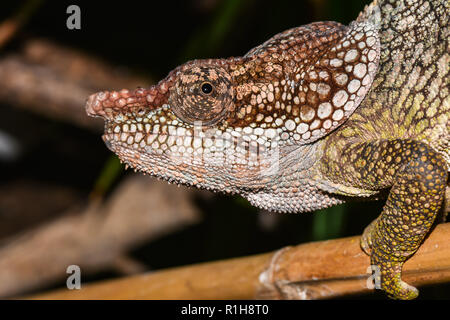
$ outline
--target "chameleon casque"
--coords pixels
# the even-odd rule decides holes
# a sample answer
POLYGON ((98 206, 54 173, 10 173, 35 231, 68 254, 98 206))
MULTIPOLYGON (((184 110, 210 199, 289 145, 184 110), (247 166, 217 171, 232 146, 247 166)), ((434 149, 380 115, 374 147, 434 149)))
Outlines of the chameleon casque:
POLYGON ((419 291, 401 280, 403 262, 414 254, 433 225, 444 202, 450 165, 449 52, 449 0, 381 0, 372 2, 349 27, 336 22, 318 22, 288 30, 276 35, 242 57, 190 61, 171 71, 166 78, 150 88, 96 93, 89 97, 86 108, 88 114, 105 118, 104 142, 124 162, 138 170, 171 182, 215 191, 239 194, 246 198, 255 206, 273 211, 297 213, 324 208, 354 199, 388 197, 379 217, 366 228, 361 239, 361 247, 371 258, 371 264, 379 267, 381 289, 395 299, 413 299, 419 291))

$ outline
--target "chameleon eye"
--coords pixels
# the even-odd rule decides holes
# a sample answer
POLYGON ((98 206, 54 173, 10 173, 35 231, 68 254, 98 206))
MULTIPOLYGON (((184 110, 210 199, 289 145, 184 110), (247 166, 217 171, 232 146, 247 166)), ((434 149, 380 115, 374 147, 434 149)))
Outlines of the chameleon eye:
POLYGON ((209 94, 213 91, 213 86, 208 82, 204 82, 201 87, 201 89, 203 93, 208 95, 209 94))
POLYGON ((233 89, 230 76, 228 72, 220 66, 197 62, 186 64, 180 71, 174 85, 170 90, 170 95, 168 101, 174 114, 183 121, 190 124, 198 122, 205 126, 213 125, 225 117, 234 107, 233 100, 233 89))

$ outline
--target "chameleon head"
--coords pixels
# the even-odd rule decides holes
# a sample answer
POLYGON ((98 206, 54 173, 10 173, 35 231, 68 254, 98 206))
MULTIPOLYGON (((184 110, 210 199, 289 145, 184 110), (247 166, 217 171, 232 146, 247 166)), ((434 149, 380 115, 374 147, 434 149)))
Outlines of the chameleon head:
POLYGON ((108 147, 119 156, 121 160, 136 169, 172 182, 204 188, 238 193, 240 186, 249 187, 249 181, 263 183, 260 178, 254 179, 261 174, 262 157, 261 148, 256 141, 250 141, 244 133, 239 133, 229 126, 227 120, 235 109, 235 89, 231 76, 222 60, 194 60, 175 69, 163 80, 148 89, 138 88, 133 92, 126 90, 96 93, 90 96, 86 105, 86 110, 89 116, 99 116, 105 119, 105 130, 103 139, 108 147))
POLYGON ((86 108, 89 115, 103 117, 106 121, 104 139, 109 148, 130 166, 169 181, 211 189, 242 194, 251 189, 270 189, 270 184, 279 173, 277 168, 284 167, 284 180, 288 171, 299 171, 298 166, 312 163, 311 157, 305 155, 316 146, 312 143, 333 131, 348 119, 364 98, 370 88, 376 72, 380 46, 376 27, 368 23, 352 23, 349 27, 333 22, 321 22, 288 30, 275 36, 240 58, 198 60, 190 61, 176 68, 163 80, 148 89, 138 89, 134 91, 102 92, 92 95, 87 102, 86 108))

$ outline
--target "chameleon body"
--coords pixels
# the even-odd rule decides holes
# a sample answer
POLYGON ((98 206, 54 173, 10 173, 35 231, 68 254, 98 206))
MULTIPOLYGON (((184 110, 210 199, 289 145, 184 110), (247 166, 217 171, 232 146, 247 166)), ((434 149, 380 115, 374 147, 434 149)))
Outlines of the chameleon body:
POLYGON ((450 162, 449 121, 449 2, 445 0, 382 0, 371 3, 349 27, 333 22, 317 22, 280 33, 241 57, 190 61, 171 71, 167 77, 151 88, 96 93, 89 98, 86 108, 89 115, 104 117, 106 125, 103 138, 107 145, 120 159, 136 169, 171 182, 217 191, 241 194, 255 206, 281 212, 306 212, 335 205, 356 198, 376 198, 388 194, 386 203, 379 217, 367 227, 362 236, 361 245, 379 271, 377 279, 384 291, 393 298, 412 299, 418 295, 417 289, 400 280, 403 262, 414 254, 433 225, 444 200, 450 162))

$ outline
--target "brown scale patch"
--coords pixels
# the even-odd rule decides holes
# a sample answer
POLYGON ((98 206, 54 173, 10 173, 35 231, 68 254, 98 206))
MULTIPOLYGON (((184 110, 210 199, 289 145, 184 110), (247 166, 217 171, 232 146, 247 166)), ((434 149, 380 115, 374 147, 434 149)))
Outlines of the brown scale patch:
POLYGON ((315 110, 309 106, 307 105, 302 105, 300 111, 300 116, 303 121, 307 122, 311 122, 315 117, 315 110))
MULTIPOLYGON (((237 103, 257 105, 260 114, 271 116, 274 121, 278 118, 282 118, 282 122, 272 123, 271 127, 284 127, 288 120, 295 120, 296 128, 292 128, 292 122, 286 130, 291 132, 286 137, 292 137, 296 131, 302 134, 299 142, 310 142, 317 139, 333 130, 346 120, 359 105, 370 88, 377 69, 379 54, 379 41, 377 32, 373 26, 368 24, 354 25, 350 28, 337 23, 321 22, 288 30, 275 36, 260 46, 250 51, 238 64, 244 67, 250 78, 244 78, 242 74, 232 79, 239 86, 248 81, 253 83, 252 95, 241 95, 237 103), (268 96, 267 83, 271 83, 274 88, 268 101, 268 96), (277 117, 273 116, 273 110, 278 110, 277 117), (263 75, 257 71, 262 69, 266 71, 263 75)), ((239 118, 231 114, 228 120, 229 125, 243 127, 259 121, 254 117, 239 118)))
POLYGON ((319 101, 317 92, 310 90, 312 91, 308 91, 307 96, 307 102, 311 104, 312 105, 316 105, 318 102, 319 101))

